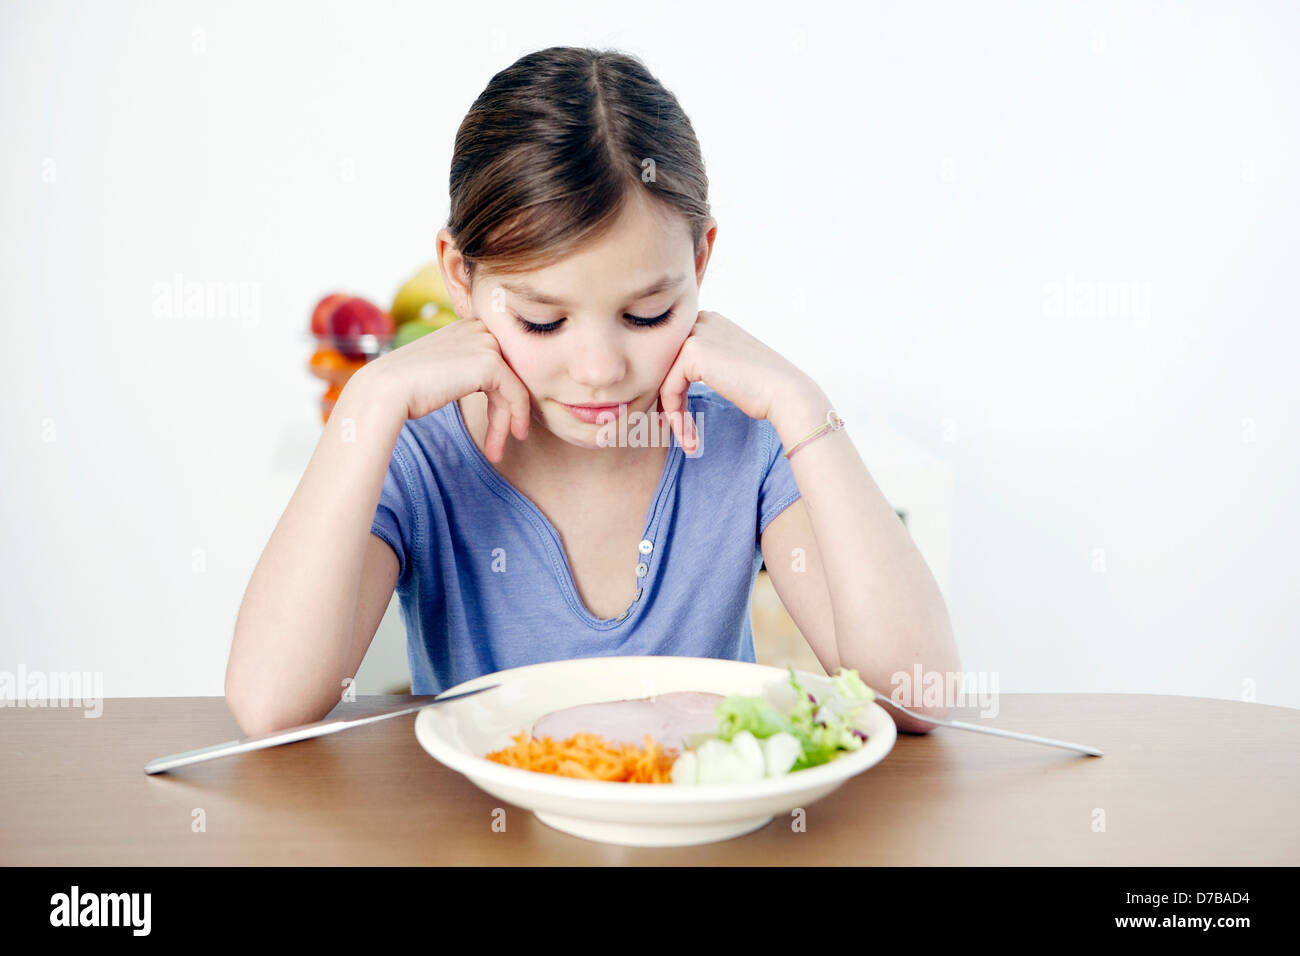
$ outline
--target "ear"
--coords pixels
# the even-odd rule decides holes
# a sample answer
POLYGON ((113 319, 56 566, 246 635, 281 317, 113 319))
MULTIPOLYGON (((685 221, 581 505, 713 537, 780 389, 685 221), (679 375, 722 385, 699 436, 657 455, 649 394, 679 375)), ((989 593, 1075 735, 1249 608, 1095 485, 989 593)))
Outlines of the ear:
POLYGON ((701 283, 708 263, 711 257, 713 247, 717 232, 717 220, 711 217, 707 221, 699 244, 696 250, 695 264, 698 287, 701 283))
POLYGON ((472 315, 470 281, 466 267, 466 262, 456 246, 455 241, 447 228, 443 227, 438 233, 436 239, 436 247, 437 257, 444 283, 458 317, 462 319, 472 315))

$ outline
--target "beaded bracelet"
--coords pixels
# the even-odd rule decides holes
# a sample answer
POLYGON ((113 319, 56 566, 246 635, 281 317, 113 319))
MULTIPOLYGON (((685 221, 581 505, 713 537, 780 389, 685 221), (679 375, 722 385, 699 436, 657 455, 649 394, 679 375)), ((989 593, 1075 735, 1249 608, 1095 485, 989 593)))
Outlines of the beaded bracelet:
POLYGON ((833 409, 828 412, 826 423, 815 429, 785 452, 783 457, 788 459, 794 452, 807 443, 824 434, 842 429, 846 423, 833 409))

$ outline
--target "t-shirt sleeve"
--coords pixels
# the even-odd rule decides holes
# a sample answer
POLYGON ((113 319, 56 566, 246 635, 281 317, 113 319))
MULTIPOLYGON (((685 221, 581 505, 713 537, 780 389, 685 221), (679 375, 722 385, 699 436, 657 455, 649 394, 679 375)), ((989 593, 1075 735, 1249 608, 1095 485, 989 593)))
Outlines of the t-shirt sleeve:
POLYGON ((758 528, 755 546, 761 545, 761 536, 770 522, 786 508, 801 496, 789 460, 784 457, 784 447, 774 428, 768 420, 761 420, 757 423, 764 440, 759 444, 764 449, 763 476, 758 497, 758 528))
POLYGON ((411 471, 402 449, 402 441, 400 436, 391 458, 384 480, 371 529, 371 533, 381 538, 392 548, 399 562, 398 588, 402 588, 407 576, 408 561, 414 536, 411 509, 412 494, 410 490, 411 471))

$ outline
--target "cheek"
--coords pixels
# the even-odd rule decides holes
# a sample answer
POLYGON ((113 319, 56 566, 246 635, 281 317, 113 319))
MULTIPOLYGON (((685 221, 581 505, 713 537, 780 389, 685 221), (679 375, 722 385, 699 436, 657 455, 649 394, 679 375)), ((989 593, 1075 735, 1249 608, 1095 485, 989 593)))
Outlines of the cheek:
POLYGON ((543 386, 550 374, 548 362, 543 351, 532 345, 526 333, 513 330, 498 336, 498 343, 505 361, 530 391, 535 393, 543 386))
POLYGON ((680 352, 681 348, 693 329, 695 321, 688 322, 675 327, 675 334, 659 336, 654 348, 655 366, 661 378, 666 374, 680 352))
POLYGON ((520 330, 509 315, 504 313, 478 313, 483 319, 484 324, 495 339, 503 359, 531 392, 542 374, 544 363, 539 357, 539 350, 531 346, 530 337, 520 330))
POLYGON ((648 353, 647 359, 655 375, 661 380, 665 377, 680 351, 681 344, 685 340, 685 336, 674 336, 662 337, 660 342, 655 343, 652 351, 648 353))

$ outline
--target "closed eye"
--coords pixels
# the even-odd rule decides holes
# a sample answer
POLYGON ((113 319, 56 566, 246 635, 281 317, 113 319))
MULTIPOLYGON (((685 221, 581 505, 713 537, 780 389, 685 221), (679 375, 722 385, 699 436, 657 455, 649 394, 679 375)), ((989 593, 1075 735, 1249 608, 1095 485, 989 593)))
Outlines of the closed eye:
MULTIPOLYGON (((531 322, 516 314, 516 319, 520 322, 521 328, 528 333, 542 335, 551 334, 557 331, 563 322, 563 318, 544 324, 531 322)), ((670 308, 666 313, 656 317, 648 318, 625 314, 624 318, 629 320, 629 324, 636 328, 653 328, 666 323, 672 318, 674 311, 670 308)))

